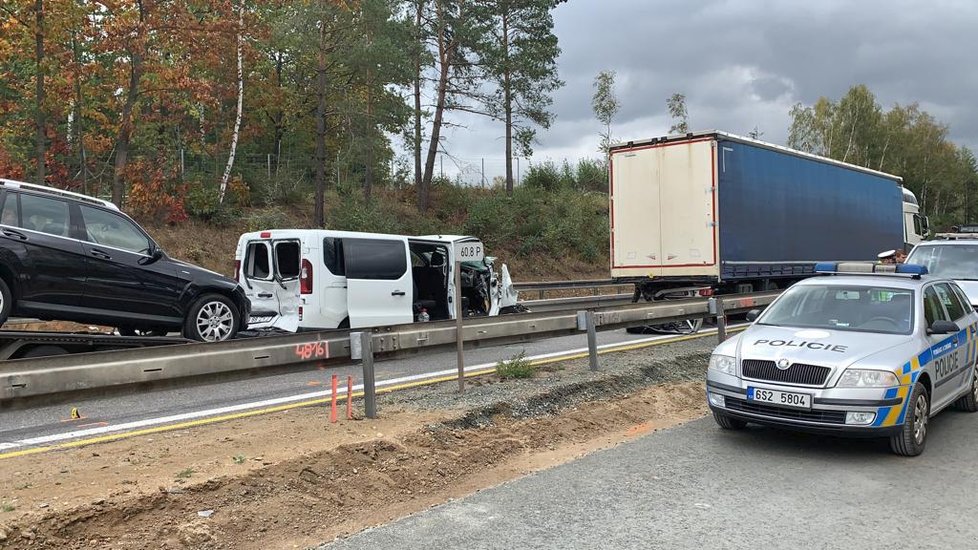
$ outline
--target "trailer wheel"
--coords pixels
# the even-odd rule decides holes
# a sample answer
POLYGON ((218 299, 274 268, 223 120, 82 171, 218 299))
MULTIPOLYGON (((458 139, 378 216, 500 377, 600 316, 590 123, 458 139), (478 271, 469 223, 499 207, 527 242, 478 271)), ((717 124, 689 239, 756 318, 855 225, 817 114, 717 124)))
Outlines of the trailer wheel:
POLYGON ((13 300, 12 293, 7 283, 0 278, 0 326, 8 320, 13 308, 13 300))
POLYGON ((42 357, 64 355, 68 354, 67 350, 59 346, 49 345, 43 345, 31 348, 21 355, 19 356, 22 358, 37 358, 42 357))

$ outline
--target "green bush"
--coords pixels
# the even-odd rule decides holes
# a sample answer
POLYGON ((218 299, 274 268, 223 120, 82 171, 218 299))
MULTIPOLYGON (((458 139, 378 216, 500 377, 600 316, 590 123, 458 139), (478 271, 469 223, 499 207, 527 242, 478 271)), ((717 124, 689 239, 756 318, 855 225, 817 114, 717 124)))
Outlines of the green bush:
POLYGON ((608 193, 608 172, 607 165, 604 161, 589 159, 582 159, 578 162, 576 176, 576 188, 583 191, 591 191, 604 193, 608 193))
POLYGON ((525 351, 521 351, 517 356, 513 357, 509 360, 505 360, 498 362, 495 369, 498 376, 503 379, 523 379, 532 377, 534 372, 533 366, 525 357, 525 351))
POLYGON ((288 228, 294 226, 294 223, 290 223, 288 214, 280 208, 276 207, 271 207, 252 212, 246 219, 246 226, 248 232, 279 228, 288 228))

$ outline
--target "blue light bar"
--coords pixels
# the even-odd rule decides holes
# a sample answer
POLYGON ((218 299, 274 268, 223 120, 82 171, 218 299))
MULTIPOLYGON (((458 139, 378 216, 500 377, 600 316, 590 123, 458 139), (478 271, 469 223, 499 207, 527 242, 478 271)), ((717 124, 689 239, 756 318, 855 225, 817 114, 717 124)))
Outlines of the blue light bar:
POLYGON ((833 262, 820 262, 816 263, 814 269, 816 273, 835 273, 837 268, 837 264, 833 262))
POLYGON ((896 272, 902 274, 916 275, 917 276, 927 275, 929 272, 926 266, 917 264, 898 264, 896 268, 896 272))

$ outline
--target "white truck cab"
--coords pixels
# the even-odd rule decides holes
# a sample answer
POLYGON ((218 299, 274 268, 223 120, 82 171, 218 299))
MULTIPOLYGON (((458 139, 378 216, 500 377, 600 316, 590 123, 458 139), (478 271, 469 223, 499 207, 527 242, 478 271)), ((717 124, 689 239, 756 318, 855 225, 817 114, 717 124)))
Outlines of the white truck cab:
MULTIPOLYGON (((255 329, 275 328, 288 331, 375 327, 410 323, 426 316, 431 320, 455 319, 454 270, 457 244, 477 240, 466 236, 434 235, 415 237, 397 235, 310 229, 274 229, 242 234, 235 255, 235 274, 253 305, 249 327, 255 329)), ((517 296, 505 264, 501 266, 501 277, 493 271, 493 258, 487 257, 483 262, 462 262, 461 267, 463 316, 490 316, 517 307, 517 296)))

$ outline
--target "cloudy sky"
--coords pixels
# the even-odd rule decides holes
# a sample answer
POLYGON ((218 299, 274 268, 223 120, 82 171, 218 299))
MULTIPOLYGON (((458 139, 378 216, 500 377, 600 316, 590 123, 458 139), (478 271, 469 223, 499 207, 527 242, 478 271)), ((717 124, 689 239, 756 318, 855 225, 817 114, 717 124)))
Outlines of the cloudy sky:
MULTIPOLYGON (((556 121, 549 131, 540 131, 533 161, 572 159, 597 155, 599 125, 590 109, 594 76, 606 68, 617 72, 617 95, 622 106, 612 128, 616 139, 640 139, 667 134, 670 124, 665 101, 674 91, 686 94, 691 130, 716 129, 744 135, 757 125, 764 140, 784 144, 791 106, 798 102, 810 104, 823 95, 836 100, 854 84, 866 83, 884 107, 917 101, 923 108, 950 125, 954 141, 978 149, 978 2, 942 0, 915 1, 819 0, 815 2, 788 0, 570 0, 555 10, 555 29, 563 52, 558 61, 560 76, 567 84, 555 96, 556 121)), ((503 127, 490 121, 454 116, 465 128, 449 131, 445 147, 458 160, 445 159, 445 175, 456 172, 455 163, 472 170, 485 158, 487 177, 502 172, 503 127)))

